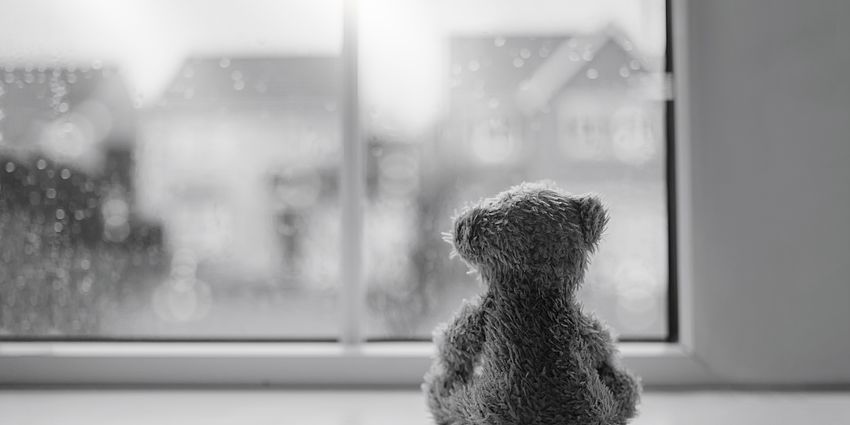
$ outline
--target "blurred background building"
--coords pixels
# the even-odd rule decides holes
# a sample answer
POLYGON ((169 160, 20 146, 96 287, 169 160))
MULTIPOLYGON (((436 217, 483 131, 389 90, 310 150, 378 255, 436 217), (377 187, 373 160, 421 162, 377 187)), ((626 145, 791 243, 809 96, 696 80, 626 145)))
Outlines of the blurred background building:
MULTIPOLYGON (((288 53, 263 52, 264 36, 241 54, 208 54, 197 48, 141 77, 143 71, 171 57, 165 53, 151 56, 153 62, 131 68, 94 57, 89 60, 0 60, 0 333, 17 337, 222 338, 325 339, 338 337, 339 287, 347 282, 339 270, 340 200, 342 62, 333 49, 303 49, 288 53)), ((366 154, 364 245, 367 337, 378 339, 428 338, 434 325, 449 318, 461 300, 481 290, 462 262, 448 259, 450 248, 440 239, 458 208, 525 180, 552 179, 571 192, 599 192, 614 216, 582 294, 588 305, 627 338, 664 339, 667 334, 667 210, 665 160, 663 50, 632 39, 634 32, 609 22, 590 31, 481 33, 459 32, 385 40, 363 31, 362 85, 363 148, 366 154)))

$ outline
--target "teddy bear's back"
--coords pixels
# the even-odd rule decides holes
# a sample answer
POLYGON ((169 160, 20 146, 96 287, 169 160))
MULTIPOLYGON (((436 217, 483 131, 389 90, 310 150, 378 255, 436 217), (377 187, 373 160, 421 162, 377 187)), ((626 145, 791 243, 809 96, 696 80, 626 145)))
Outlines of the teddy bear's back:
POLYGON ((589 318, 583 315, 578 307, 565 298, 535 300, 529 305, 516 305, 511 301, 485 303, 486 315, 485 344, 478 360, 475 374, 465 392, 472 412, 478 411, 484 423, 561 424, 613 423, 597 421, 609 414, 604 407, 613 403, 611 392, 606 392, 588 357, 584 339, 589 318))

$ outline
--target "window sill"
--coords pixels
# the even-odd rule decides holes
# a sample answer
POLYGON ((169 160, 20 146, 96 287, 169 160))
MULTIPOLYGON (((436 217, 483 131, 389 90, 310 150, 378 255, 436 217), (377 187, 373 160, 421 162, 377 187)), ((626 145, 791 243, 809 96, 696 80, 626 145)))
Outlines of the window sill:
MULTIPOLYGON (((431 361, 432 345, 424 342, 386 343, 370 343, 354 349, 335 343, 118 343, 109 342, 0 342, 0 385, 269 385, 400 386, 413 387, 418 386, 431 361)), ((682 345, 662 343, 624 343, 620 346, 624 363, 642 377, 646 386, 703 384, 709 382, 709 374, 682 345)))
MULTIPOLYGON (((340 391, 222 390, 218 391, 180 390, 157 391, 145 390, 51 390, 47 391, 0 391, 0 409, 3 413, 4 423, 37 425, 61 423, 67 425, 87 424, 153 424, 208 425, 246 423, 259 425, 287 423, 323 425, 364 424, 379 425, 400 424, 423 425, 433 423, 427 413, 424 399, 418 391, 340 391)), ((822 425, 846 424, 846 419, 850 414, 850 393, 817 393, 809 392, 785 393, 698 392, 647 392, 643 397, 639 415, 631 425, 660 425, 677 424, 710 425, 731 423, 753 425, 815 423, 822 425)))

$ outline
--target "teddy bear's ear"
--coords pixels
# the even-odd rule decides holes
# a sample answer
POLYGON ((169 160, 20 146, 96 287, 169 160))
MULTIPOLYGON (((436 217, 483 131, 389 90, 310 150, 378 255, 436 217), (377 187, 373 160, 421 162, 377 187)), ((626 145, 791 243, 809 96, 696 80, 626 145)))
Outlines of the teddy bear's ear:
POLYGON ((585 195, 576 199, 577 209, 579 213, 581 227, 585 242, 589 245, 595 245, 599 240, 608 222, 608 216, 606 211, 599 198, 593 195, 585 195))

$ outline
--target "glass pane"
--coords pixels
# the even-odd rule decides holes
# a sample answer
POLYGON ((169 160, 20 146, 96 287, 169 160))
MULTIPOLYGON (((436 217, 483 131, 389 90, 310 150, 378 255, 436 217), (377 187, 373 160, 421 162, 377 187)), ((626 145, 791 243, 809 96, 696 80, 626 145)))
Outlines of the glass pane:
POLYGON ((666 307, 668 279, 663 70, 665 7, 663 0, 630 1, 553 0, 539 1, 395 1, 365 0, 361 2, 361 72, 365 127, 368 137, 368 208, 365 232, 368 297, 368 335, 374 338, 426 338, 437 323, 448 320, 462 299, 482 290, 460 261, 449 259, 450 247, 441 240, 441 231, 450 230, 453 210, 525 180, 550 179, 572 193, 598 192, 609 208, 612 219, 581 293, 587 307, 609 322, 624 338, 665 338, 667 334, 666 307))
POLYGON ((342 0, 264 0, 251 2, 196 0, 184 1, 4 0, 0 27, 0 143, 0 337, 249 338, 336 338, 338 326, 336 312, 339 212, 337 185, 341 146, 339 103, 342 0))

